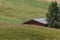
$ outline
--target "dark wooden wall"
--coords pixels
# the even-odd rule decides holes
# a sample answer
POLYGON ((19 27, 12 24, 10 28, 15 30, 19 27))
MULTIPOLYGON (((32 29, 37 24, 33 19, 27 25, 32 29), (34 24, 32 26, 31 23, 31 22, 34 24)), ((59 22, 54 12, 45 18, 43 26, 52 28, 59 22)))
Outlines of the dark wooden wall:
POLYGON ((31 20, 29 21, 22 24, 24 24, 35 25, 46 26, 46 24, 43 24, 33 20, 31 20))

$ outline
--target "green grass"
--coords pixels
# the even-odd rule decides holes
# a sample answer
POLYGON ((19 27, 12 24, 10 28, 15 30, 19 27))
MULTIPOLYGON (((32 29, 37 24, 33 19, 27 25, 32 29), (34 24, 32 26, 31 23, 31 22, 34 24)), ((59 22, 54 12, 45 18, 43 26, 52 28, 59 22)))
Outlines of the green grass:
POLYGON ((47 17, 45 16, 47 11, 47 10, 50 3, 46 2, 39 0, 41 1, 37 0, 0 0, 0 40, 60 40, 60 30, 58 29, 48 28, 37 26, 35 26, 31 25, 31 26, 19 24, 22 23, 23 23, 23 22, 34 18, 38 18, 47 17))
POLYGON ((9 22, 15 23, 14 22, 12 22, 14 18, 14 20, 16 20, 18 24, 19 22, 21 23, 27 20, 29 20, 35 18, 47 17, 45 15, 47 11, 47 9, 49 4, 48 2, 44 2, 44 1, 38 1, 38 0, 0 0, 0 15, 2 15, 2 17, 4 17, 4 19, 0 19, 0 20, 2 20, 3 22, 6 22, 4 20, 5 18, 9 20, 5 20, 9 22), (17 20, 22 20, 18 22, 17 20), (10 21, 10 20, 12 20, 10 21), (5 17, 4 17, 5 16, 5 17), (10 19, 9 18, 10 18, 10 19), (12 18, 12 19, 11 18, 12 18))
POLYGON ((48 9, 48 7, 50 3, 45 1, 42 1, 42 0, 0 0, 0 17, 1 19, 0 20, 2 20, 2 22, 5 22, 8 21, 9 23, 16 23, 17 22, 17 23, 22 23, 28 20, 33 19, 33 18, 43 18, 43 17, 46 17, 46 13, 48 9), (1 18, 1 16, 5 18, 1 18), (13 22, 13 20, 16 20, 13 22), (19 21, 19 20, 21 20, 19 21), (18 20, 18 21, 17 21, 18 20), (16 21, 16 22, 15 21, 16 21))
POLYGON ((53 28, 45 28, 45 27, 40 27, 40 26, 27 26, 27 25, 24 25, 22 26, 22 25, 13 24, 13 25, 9 24, 8 25, 6 23, 4 25, 0 24, 0 40, 60 40, 60 30, 59 29, 53 29, 53 28), (6 26, 7 25, 7 26, 6 26))

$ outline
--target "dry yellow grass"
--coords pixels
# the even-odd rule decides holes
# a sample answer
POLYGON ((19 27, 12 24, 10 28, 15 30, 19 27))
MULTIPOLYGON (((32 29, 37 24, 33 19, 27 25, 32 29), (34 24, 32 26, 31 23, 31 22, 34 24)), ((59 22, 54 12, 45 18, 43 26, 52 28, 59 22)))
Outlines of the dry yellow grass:
POLYGON ((60 4, 60 0, 43 0, 48 2, 57 1, 58 3, 59 4, 60 4))
POLYGON ((37 0, 40 1, 48 2, 57 1, 58 3, 59 4, 60 4, 60 0, 37 0))
POLYGON ((0 40, 60 40, 60 30, 59 29, 49 28, 41 26, 31 25, 27 25, 19 24, 7 23, 0 23, 0 40))

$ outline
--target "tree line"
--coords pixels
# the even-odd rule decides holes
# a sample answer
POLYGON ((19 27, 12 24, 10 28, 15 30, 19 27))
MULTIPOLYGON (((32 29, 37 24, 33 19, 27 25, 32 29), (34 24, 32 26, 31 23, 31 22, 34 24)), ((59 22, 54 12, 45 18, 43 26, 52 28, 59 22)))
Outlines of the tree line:
POLYGON ((48 12, 46 14, 47 19, 48 23, 48 27, 59 28, 60 28, 60 9, 58 5, 57 1, 53 1, 55 2, 51 2, 50 7, 49 5, 48 12))

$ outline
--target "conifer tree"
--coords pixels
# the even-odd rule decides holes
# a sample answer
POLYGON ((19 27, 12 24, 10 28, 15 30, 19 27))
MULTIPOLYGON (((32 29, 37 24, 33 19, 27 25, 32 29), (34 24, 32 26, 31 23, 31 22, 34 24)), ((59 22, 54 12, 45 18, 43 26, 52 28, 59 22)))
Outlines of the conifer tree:
POLYGON ((60 15, 59 8, 56 1, 54 3, 53 1, 49 7, 48 12, 46 16, 47 16, 48 26, 51 27, 57 27, 59 25, 58 20, 60 21, 59 19, 60 19, 59 17, 58 19, 59 15, 58 17, 59 13, 60 15))

